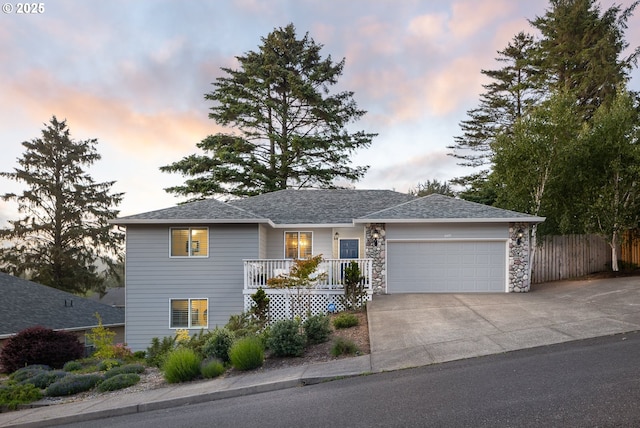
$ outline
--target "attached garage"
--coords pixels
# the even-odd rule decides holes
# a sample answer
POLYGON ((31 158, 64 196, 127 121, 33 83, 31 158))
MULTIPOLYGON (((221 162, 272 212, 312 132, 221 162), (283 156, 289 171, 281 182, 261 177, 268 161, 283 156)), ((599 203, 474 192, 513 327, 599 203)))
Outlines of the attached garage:
POLYGON ((505 240, 441 241, 427 240, 423 241, 387 241, 387 293, 460 292, 507 292, 507 244, 505 240))

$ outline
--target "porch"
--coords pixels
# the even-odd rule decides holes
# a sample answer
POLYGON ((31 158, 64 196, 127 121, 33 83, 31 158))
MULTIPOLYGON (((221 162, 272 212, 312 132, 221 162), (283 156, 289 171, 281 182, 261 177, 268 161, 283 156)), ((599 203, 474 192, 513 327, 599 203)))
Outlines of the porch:
POLYGON ((295 315, 299 315, 304 318, 308 309, 312 315, 343 311, 345 308, 339 297, 344 295, 343 283, 345 268, 352 262, 356 262, 363 277, 363 286, 366 293, 365 300, 370 301, 372 297, 373 259, 324 259, 317 268, 318 278, 312 289, 294 289, 269 288, 268 279, 288 274, 295 260, 289 259, 256 259, 252 260, 244 260, 244 285, 243 292, 244 310, 248 311, 252 305, 251 295, 255 293, 258 288, 262 288, 269 298, 270 314, 271 320, 290 319, 295 315))

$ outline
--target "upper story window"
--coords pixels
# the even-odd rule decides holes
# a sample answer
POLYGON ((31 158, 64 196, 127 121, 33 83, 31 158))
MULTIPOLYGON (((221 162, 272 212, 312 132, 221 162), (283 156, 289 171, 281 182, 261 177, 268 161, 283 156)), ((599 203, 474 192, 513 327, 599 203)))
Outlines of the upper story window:
POLYGON ((208 228, 195 228, 170 228, 170 237, 171 241, 170 246, 170 255, 173 257, 208 257, 208 242, 209 244, 208 228))
POLYGON ((312 232, 285 232, 285 258, 298 259, 308 258, 312 256, 312 232))

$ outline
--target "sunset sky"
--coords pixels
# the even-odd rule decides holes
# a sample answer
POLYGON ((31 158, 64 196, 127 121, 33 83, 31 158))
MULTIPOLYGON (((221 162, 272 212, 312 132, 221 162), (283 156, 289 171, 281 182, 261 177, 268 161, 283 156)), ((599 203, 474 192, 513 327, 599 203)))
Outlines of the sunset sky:
MULTIPOLYGON (((358 106, 369 113, 351 129, 378 133, 371 147, 360 152, 353 158, 354 165, 371 165, 368 174, 355 187, 404 191, 429 179, 447 180, 465 173, 447 153, 468 110, 476 106, 485 81, 479 70, 500 68, 494 59, 518 31, 533 32, 527 21, 545 13, 547 0, 429 0, 281 0, 189 1, 143 0, 129 1, 45 0, 42 14, 0 13, 0 171, 11 172, 23 151, 22 141, 34 139, 53 115, 67 120, 74 139, 96 138, 102 159, 88 170, 97 181, 117 181, 112 190, 125 193, 121 216, 172 206, 180 200, 162 189, 184 182, 180 175, 161 173, 158 169, 196 151, 195 145, 206 136, 223 130, 207 117, 210 105, 203 96, 212 90, 211 83, 222 74, 220 67, 237 67, 235 56, 259 49, 260 39, 277 27, 295 24, 299 38, 306 32, 323 47, 321 54, 347 63, 336 90, 353 90, 358 106)), ((640 45, 640 9, 635 12, 625 36, 632 47, 640 45)), ((17 217, 15 205, 0 202, 0 223, 17 217)), ((0 178, 0 193, 23 191, 22 185, 0 178)), ((640 91, 640 73, 634 69, 629 87, 640 91)), ((603 10, 615 2, 604 0, 600 3, 603 10)), ((632 0, 616 2, 628 7, 632 0)))

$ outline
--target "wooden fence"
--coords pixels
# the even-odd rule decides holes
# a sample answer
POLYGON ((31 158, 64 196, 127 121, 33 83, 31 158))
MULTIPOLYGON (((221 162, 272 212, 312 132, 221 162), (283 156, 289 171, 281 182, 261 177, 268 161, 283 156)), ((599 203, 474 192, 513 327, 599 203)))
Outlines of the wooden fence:
POLYGON ((537 283, 579 277, 585 275, 610 269, 611 265, 611 248, 603 238, 597 235, 566 235, 562 236, 548 236, 540 239, 535 255, 532 276, 532 283, 537 283))
POLYGON ((640 229, 634 229, 636 230, 631 230, 625 233, 621 247, 621 254, 620 259, 627 264, 630 265, 640 266, 640 229))

